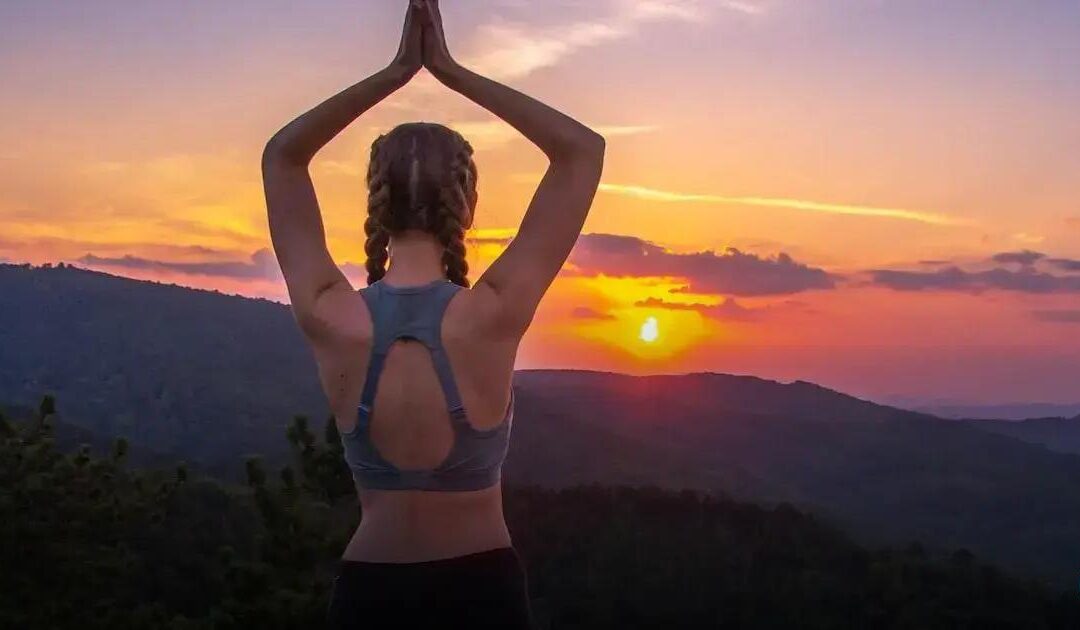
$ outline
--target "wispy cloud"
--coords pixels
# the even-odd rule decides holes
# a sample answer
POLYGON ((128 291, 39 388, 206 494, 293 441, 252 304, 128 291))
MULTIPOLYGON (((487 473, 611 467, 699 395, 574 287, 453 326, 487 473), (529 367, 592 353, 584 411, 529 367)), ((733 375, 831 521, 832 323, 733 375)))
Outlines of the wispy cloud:
POLYGON ((749 15, 761 15, 766 13, 766 4, 732 0, 720 1, 721 7, 749 15))
POLYGON ((351 177, 356 177, 364 175, 367 164, 367 160, 362 161, 358 160, 354 161, 350 161, 331 159, 316 159, 313 164, 314 169, 319 173, 329 175, 339 175, 351 177))
POLYGON ((1036 245, 1045 241, 1047 237, 1040 235, 1036 235, 1020 232, 1012 235, 1013 239, 1022 243, 1036 245))
POLYGON ((493 245, 506 246, 516 234, 517 230, 508 228, 485 228, 481 229, 470 230, 466 236, 466 240, 469 244, 482 245, 493 245))
POLYGON ((555 65, 563 58, 580 49, 624 37, 629 33, 625 24, 582 23, 566 25, 560 32, 536 33, 530 28, 515 24, 506 23, 483 25, 480 29, 479 39, 485 42, 485 50, 467 56, 465 63, 479 73, 499 80, 516 79, 530 74, 538 69, 555 65))
MULTIPOLYGON (((524 138, 519 132, 507 123, 500 120, 490 121, 460 122, 451 122, 446 125, 457 131, 467 138, 474 147, 484 147, 488 148, 524 138)), ((637 135, 652 132, 659 128, 654 125, 589 125, 592 129, 606 137, 637 135)))
MULTIPOLYGON (((523 78, 538 70, 554 66, 578 51, 631 38, 653 23, 680 22, 687 24, 703 24, 715 13, 722 12, 744 16, 760 16, 768 13, 769 3, 764 1, 738 0, 608 0, 606 13, 593 17, 566 21, 542 29, 532 22, 497 16, 478 26, 469 37, 460 61, 472 70, 500 81, 523 78)), ((381 103, 380 107, 409 112, 430 112, 433 99, 446 92, 444 86, 429 73, 420 73, 410 84, 410 93, 399 93, 381 103)), ((531 10, 539 5, 549 14, 554 7, 545 3, 514 2, 504 0, 502 4, 518 9, 531 10)), ((592 9, 596 2, 562 2, 571 9, 592 9)))
POLYGON ((660 19, 674 19, 686 21, 702 20, 705 16, 705 6, 709 3, 692 0, 619 0, 615 3, 619 10, 619 14, 625 19, 637 21, 644 21, 660 19))
MULTIPOLYGON (((442 124, 462 134, 474 148, 494 148, 513 141, 525 140, 524 136, 510 125, 499 119, 479 121, 449 121, 442 124)), ((589 127, 607 138, 645 134, 661 129, 658 125, 643 124, 635 125, 620 125, 588 124, 589 127)), ((316 161, 316 168, 328 174, 355 175, 360 174, 366 162, 359 163, 328 160, 316 161)), ((372 134, 384 133, 389 130, 385 126, 372 125, 367 128, 372 134)))
POLYGON ((479 45, 465 58, 466 64, 483 74, 499 79, 510 79, 523 77, 539 69, 556 65, 564 58, 580 50, 631 37, 649 23, 673 21, 700 23, 716 9, 746 15, 758 15, 764 12, 765 5, 747 0, 617 0, 611 4, 611 11, 608 15, 565 23, 539 31, 534 26, 503 20, 481 25, 474 40, 479 45))
POLYGON ((608 137, 613 136, 635 135, 655 131, 660 128, 655 125, 598 125, 592 127, 596 132, 608 137))
POLYGON ((824 213, 900 219, 938 225, 949 225, 965 223, 964 220, 936 213, 904 209, 870 206, 842 204, 785 198, 748 196, 727 196, 711 194, 684 193, 660 190, 641 186, 605 183, 600 183, 599 191, 659 202, 689 202, 756 206, 782 208, 824 213))

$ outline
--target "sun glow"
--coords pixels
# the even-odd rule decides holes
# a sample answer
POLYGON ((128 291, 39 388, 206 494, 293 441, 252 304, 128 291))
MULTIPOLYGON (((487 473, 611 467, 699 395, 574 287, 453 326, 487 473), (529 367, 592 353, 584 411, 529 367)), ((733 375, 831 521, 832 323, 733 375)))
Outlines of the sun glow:
MULTIPOLYGON (((640 369, 647 363, 655 368, 657 362, 673 361, 705 339, 724 334, 724 330, 710 324, 709 320, 693 310, 672 309, 640 305, 650 298, 671 299, 672 292, 685 286, 685 282, 672 278, 599 276, 595 277, 571 276, 564 279, 548 304, 562 303, 568 312, 584 305, 587 317, 576 317, 554 325, 561 331, 584 341, 599 342, 610 349, 620 351, 628 362, 619 369, 640 369)), ((701 301, 696 295, 680 293, 691 299, 701 301)))
POLYGON ((659 327, 656 317, 649 316, 642 325, 639 336, 641 340, 647 343, 653 343, 659 338, 659 327))

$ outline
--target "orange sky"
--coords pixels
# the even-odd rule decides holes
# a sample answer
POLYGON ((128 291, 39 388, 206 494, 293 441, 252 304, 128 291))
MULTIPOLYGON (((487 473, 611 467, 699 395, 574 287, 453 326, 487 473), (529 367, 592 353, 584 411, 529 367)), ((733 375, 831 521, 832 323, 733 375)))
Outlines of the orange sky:
MULTIPOLYGON (((1003 2, 912 3, 835 0, 753 2, 638 0, 559 2, 559 12, 524 2, 461 0, 444 8, 452 48, 462 62, 558 107, 608 137, 606 170, 581 242, 544 303, 521 351, 519 367, 568 366, 643 373, 712 370, 809 380, 880 400, 896 396, 973 402, 1080 401, 1080 143, 1079 8, 1051 1, 1018 13, 1003 2), (641 326, 654 316, 657 338, 641 340, 641 326)), ((265 139, 292 116, 384 65, 394 50, 401 12, 394 3, 317 2, 276 6, 254 1, 173 5, 109 0, 87 7, 25 2, 4 3, 0 20, 0 257, 11 261, 70 262, 125 275, 282 299, 267 232, 257 161, 265 139)), ((320 155, 313 168, 333 253, 340 264, 362 265, 363 172, 367 146, 376 134, 406 120, 435 120, 461 130, 477 149, 481 201, 470 259, 474 279, 501 249, 494 242, 513 233, 544 167, 543 155, 510 128, 424 74, 358 121, 320 155)))

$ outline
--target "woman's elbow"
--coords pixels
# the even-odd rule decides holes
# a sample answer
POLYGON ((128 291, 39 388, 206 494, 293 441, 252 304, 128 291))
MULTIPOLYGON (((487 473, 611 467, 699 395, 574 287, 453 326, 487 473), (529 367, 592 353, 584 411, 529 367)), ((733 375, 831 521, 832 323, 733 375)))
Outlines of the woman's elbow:
POLYGON ((590 129, 586 128, 580 137, 575 139, 573 146, 574 152, 579 154, 593 157, 602 158, 606 148, 606 140, 603 135, 590 129))
POLYGON ((554 159, 566 159, 578 161, 582 159, 602 161, 606 150, 606 140, 604 136, 587 128, 583 133, 564 143, 558 152, 551 156, 554 159))
POLYGON ((261 165, 264 172, 265 172, 283 163, 285 153, 281 143, 275 134, 264 146, 261 158, 261 165))
POLYGON ((290 143, 286 142, 279 134, 275 134, 268 141, 264 147, 261 159, 262 168, 264 172, 270 169, 286 167, 307 167, 307 162, 290 143))
POLYGON ((603 156, 606 149, 606 139, 604 136, 597 132, 590 130, 585 141, 586 148, 601 156, 603 156))

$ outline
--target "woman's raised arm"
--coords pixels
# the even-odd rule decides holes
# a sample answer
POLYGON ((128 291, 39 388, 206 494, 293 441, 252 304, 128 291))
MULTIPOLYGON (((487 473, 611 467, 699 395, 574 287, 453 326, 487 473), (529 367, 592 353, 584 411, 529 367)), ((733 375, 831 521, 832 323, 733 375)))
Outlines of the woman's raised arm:
POLYGON ((262 169, 270 232, 275 253, 286 282, 294 314, 306 334, 319 336, 326 318, 321 315, 324 298, 353 289, 328 252, 322 218, 308 168, 313 157, 319 150, 359 116, 408 82, 422 66, 422 10, 419 0, 410 0, 398 53, 386 68, 333 96, 283 127, 267 142, 262 158, 262 169))
POLYGON ((504 332, 511 335, 523 334, 533 317, 541 299, 568 257, 580 233, 599 184, 605 150, 605 139, 599 134, 566 115, 520 92, 462 67, 449 54, 437 0, 423 0, 425 11, 423 47, 424 64, 438 80, 504 120, 538 146, 549 159, 549 165, 527 209, 517 234, 505 250, 472 286, 475 291, 490 291, 495 296, 504 332))

